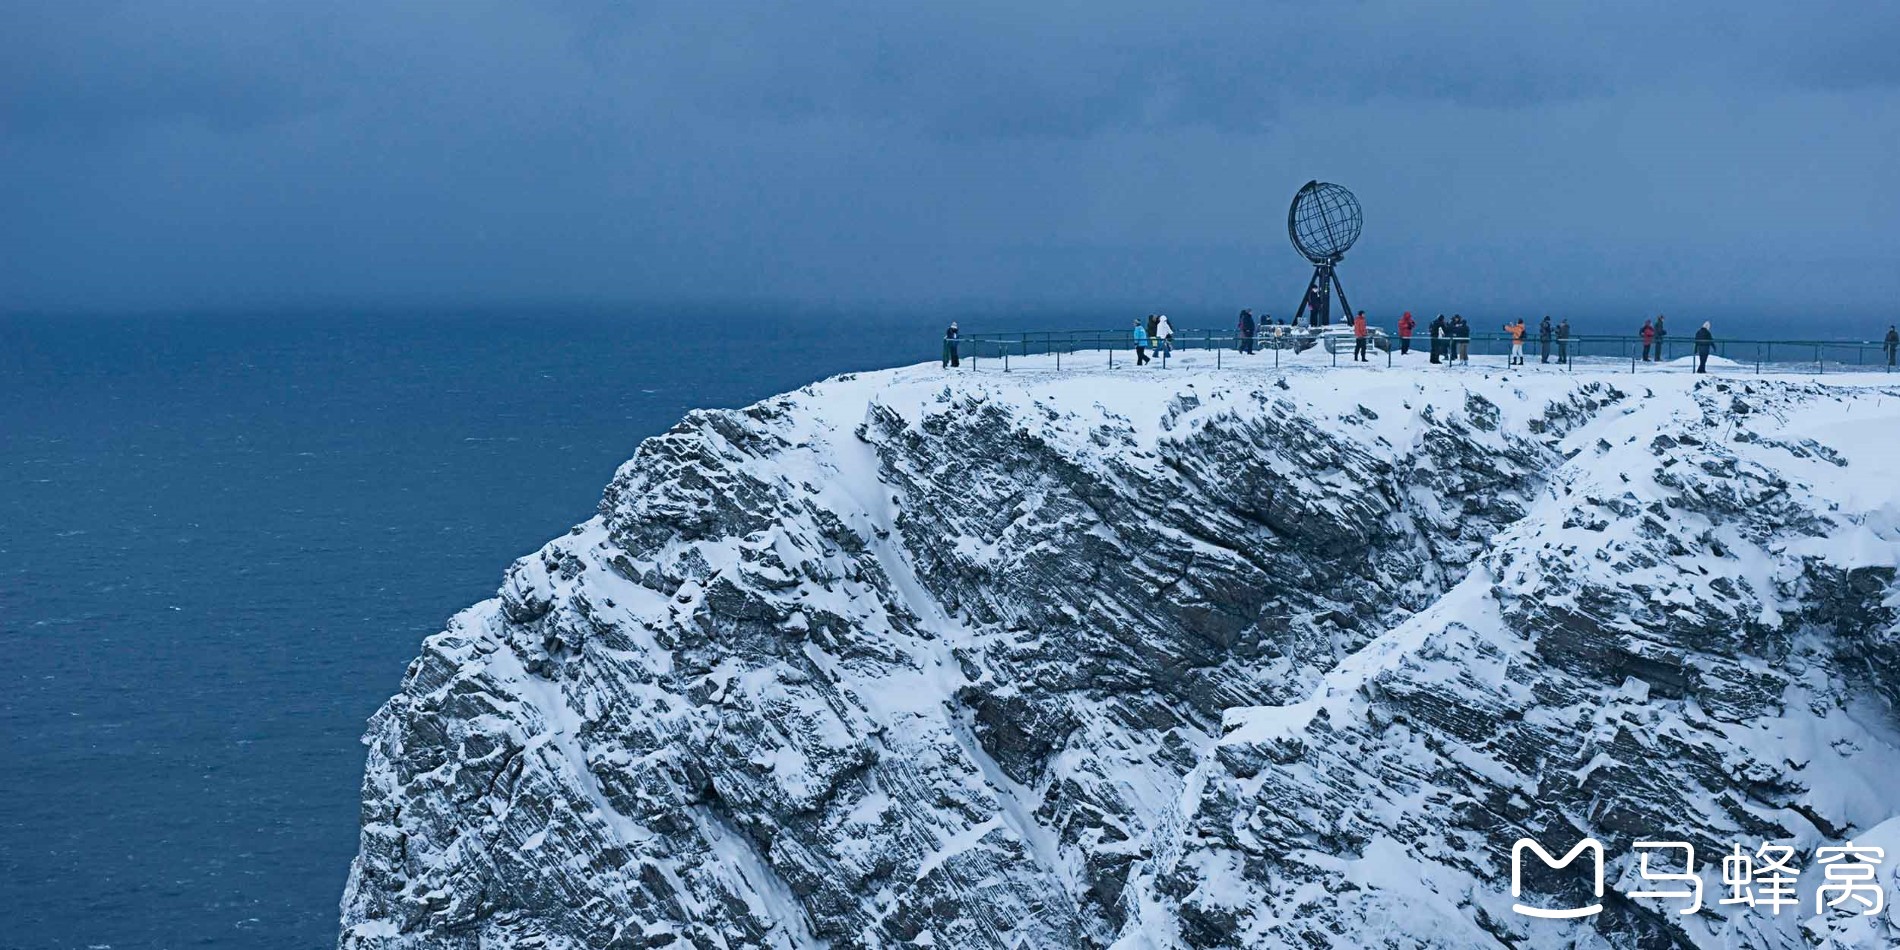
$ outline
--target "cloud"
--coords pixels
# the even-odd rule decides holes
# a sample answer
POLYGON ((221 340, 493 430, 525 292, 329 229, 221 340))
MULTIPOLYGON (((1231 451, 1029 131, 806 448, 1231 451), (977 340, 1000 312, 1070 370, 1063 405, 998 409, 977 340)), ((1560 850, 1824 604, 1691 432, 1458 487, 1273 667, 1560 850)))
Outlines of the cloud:
MULTIPOLYGON (((1085 299, 1112 304, 1174 293, 1220 305, 1302 279, 1281 231, 1286 198, 1312 176, 1348 183, 1367 204, 1367 235, 1350 262, 1367 295, 1478 293, 1499 301, 1563 294, 1608 305, 1637 298, 1630 276, 1661 254, 1678 284, 1712 300, 1734 287, 1799 300, 1802 267, 1764 264, 1778 245, 1900 252, 1891 224, 1900 188, 1884 170, 1900 132, 1891 48, 1899 13, 1849 6, 1592 3, 1089 3, 905 5, 827 2, 280 4, 73 1, 10 6, 0 38, 0 248, 5 306, 148 306, 306 299, 634 299, 724 294, 824 300, 1085 299)), ((1891 272, 1840 268, 1841 293, 1870 307, 1900 291, 1891 272)))

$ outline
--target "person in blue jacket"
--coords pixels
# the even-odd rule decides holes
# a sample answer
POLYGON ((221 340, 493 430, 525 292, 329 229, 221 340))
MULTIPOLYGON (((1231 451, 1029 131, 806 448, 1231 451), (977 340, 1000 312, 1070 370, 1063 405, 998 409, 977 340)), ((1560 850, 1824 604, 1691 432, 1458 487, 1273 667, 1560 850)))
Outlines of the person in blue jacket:
POLYGON ((1136 319, 1133 326, 1133 333, 1134 347, 1138 366, 1146 364, 1151 360, 1146 351, 1149 339, 1142 320, 1136 319))

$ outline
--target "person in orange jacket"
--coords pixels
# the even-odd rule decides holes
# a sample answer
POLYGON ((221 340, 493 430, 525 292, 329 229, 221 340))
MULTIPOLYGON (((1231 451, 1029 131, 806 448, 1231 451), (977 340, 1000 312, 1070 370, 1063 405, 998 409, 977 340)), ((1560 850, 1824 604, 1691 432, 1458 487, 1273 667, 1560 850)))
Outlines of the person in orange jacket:
POLYGON ((1362 309, 1357 313, 1353 321, 1353 329, 1355 340, 1354 357, 1355 361, 1369 361, 1367 354, 1369 339, 1369 330, 1365 313, 1362 309))
POLYGON ((1408 354, 1410 340, 1415 329, 1416 323, 1411 313, 1408 311, 1403 313, 1398 323, 1397 328, 1402 355, 1408 354))
POLYGON ((1526 332, 1524 320, 1520 318, 1514 323, 1507 324, 1505 328, 1511 336, 1511 347, 1508 365, 1523 365, 1524 361, 1523 350, 1526 332))

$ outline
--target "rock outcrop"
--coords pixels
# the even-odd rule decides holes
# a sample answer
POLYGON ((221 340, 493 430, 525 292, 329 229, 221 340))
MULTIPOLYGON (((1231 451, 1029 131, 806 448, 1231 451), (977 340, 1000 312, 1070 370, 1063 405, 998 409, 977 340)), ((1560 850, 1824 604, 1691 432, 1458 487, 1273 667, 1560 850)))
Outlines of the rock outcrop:
MULTIPOLYGON (((1256 947, 1889 946, 1900 920, 1720 906, 1719 860, 1736 843, 1786 842, 1805 855, 1835 840, 1900 835, 1900 718, 1899 488, 1892 474, 1900 391, 1869 384, 1541 374, 1187 371, 950 376, 925 368, 841 377, 737 411, 697 412, 640 448, 607 488, 598 516, 513 566, 498 597, 463 612, 429 642, 369 731, 361 847, 343 903, 343 948, 1256 947), (1611 855, 1604 912, 1568 923, 1513 914, 1509 846, 1527 835, 1558 849, 1594 835, 1611 855), (1631 845, 1654 837, 1694 843, 1710 905, 1694 916, 1642 897, 1631 845)), ((1583 878, 1556 872, 1526 878, 1525 903, 1568 901, 1583 878)))

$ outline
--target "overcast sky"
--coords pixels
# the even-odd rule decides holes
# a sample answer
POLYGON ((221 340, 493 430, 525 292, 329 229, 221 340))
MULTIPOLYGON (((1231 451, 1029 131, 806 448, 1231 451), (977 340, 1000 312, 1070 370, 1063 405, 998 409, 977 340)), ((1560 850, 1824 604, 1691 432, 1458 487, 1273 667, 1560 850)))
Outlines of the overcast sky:
POLYGON ((947 3, 353 2, 0 0, 0 310, 736 300, 932 308, 954 303, 1291 310, 1307 274, 1283 228, 1290 195, 1313 177, 1349 186, 1365 206, 1365 234, 1341 269, 1355 304, 1376 310, 1815 311, 1887 322, 1900 298, 1900 3, 1670 0, 1272 3, 974 0, 947 3))

